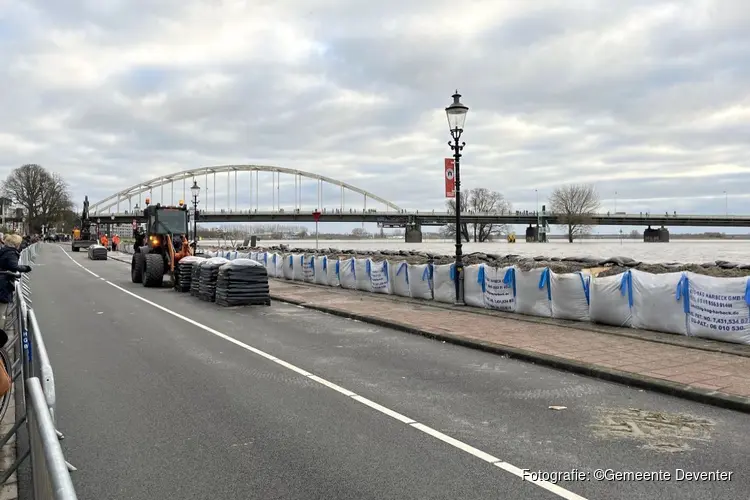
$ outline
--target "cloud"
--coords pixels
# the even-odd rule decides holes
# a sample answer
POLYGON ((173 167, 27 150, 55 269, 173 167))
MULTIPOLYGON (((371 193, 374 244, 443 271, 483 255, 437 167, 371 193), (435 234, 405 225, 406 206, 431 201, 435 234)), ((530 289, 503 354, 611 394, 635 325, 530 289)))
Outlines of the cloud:
MULTIPOLYGON (((470 110, 466 127, 462 176, 464 188, 483 186, 500 191, 520 209, 535 209, 537 192, 543 201, 555 186, 570 182, 595 183, 606 206, 618 198, 618 211, 723 212, 727 190, 732 210, 743 211, 750 191, 750 43, 750 4, 739 0, 535 1, 476 0, 459 5, 445 0, 413 0, 409 2, 190 0, 122 0, 107 2, 73 0, 12 2, 0 0, 0 76, 4 83, 0 99, 0 176, 27 162, 39 163, 64 175, 77 197, 98 200, 136 183, 173 172, 209 165, 254 163, 283 166, 326 175, 359 186, 409 209, 442 209, 442 158, 450 155, 444 109, 457 86, 470 110)), ((339 188, 325 187, 323 204, 340 207, 339 188)), ((318 204, 315 182, 303 187, 305 206, 318 204)), ((269 173, 261 191, 260 206, 272 206, 269 173)), ((295 198, 292 177, 281 185, 283 204, 295 198)), ((249 200, 249 176, 241 183, 239 201, 249 200)), ((217 201, 228 199, 224 181, 217 183, 217 201)), ((361 203, 361 198, 347 193, 347 203, 361 203)))

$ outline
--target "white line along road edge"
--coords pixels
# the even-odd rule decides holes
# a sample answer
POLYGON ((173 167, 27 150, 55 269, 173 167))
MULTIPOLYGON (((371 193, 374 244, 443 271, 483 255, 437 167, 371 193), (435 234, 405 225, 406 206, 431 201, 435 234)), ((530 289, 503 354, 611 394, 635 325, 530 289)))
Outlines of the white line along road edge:
POLYGON ((272 355, 180 314, 170 310, 100 277, 75 260, 67 251, 59 247, 72 262, 93 276, 104 281, 109 285, 134 298, 197 327, 203 330, 314 381, 377 411, 439 440, 516 476, 527 482, 532 483, 566 500, 588 500, 583 497, 548 481, 534 480, 524 473, 524 469, 519 468, 494 456, 418 422, 410 418, 307 371, 272 355))

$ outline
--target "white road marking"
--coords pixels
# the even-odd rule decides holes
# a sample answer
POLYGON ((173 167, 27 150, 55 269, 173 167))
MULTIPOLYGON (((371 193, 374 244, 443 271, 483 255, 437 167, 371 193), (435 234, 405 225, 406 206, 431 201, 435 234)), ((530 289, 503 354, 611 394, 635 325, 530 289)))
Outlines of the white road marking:
POLYGON ((362 396, 356 395, 351 398, 372 408, 406 424, 411 424, 416 423, 414 420, 399 413, 372 401, 362 396))
POLYGON ((526 481, 537 485, 567 500, 586 500, 585 498, 580 496, 561 487, 556 484, 540 480, 532 480, 528 475, 524 474, 523 470, 513 465, 506 462, 496 462, 494 465, 526 481))
POLYGON ((450 445, 474 456, 491 464, 501 462, 500 459, 460 441, 432 428, 420 423, 416 422, 410 425, 411 426, 450 445))
POLYGON ((307 377, 325 386, 346 396, 351 397, 356 396, 356 393, 355 393, 335 384, 315 375, 311 375, 307 377))
MULTIPOLYGON (((203 324, 166 308, 134 293, 108 280, 104 279, 107 284, 132 297, 227 341, 319 383, 379 412, 433 437, 449 445, 495 466, 502 470, 520 478, 525 482, 534 484, 566 500, 588 500, 581 496, 550 482, 538 480, 534 481, 524 475, 523 470, 492 455, 463 442, 368 399, 294 365, 203 324)), ((99 277, 78 262, 61 247, 59 248, 78 266, 95 276, 99 277)))

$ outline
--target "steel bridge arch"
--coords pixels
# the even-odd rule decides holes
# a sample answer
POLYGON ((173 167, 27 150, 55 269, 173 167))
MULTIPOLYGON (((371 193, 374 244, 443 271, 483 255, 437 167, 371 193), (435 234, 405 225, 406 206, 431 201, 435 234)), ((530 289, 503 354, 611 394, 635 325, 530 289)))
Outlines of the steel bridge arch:
POLYGON ((280 173, 299 176, 324 182, 358 193, 368 198, 379 202, 396 211, 402 211, 401 207, 375 194, 347 183, 325 176, 291 168, 263 165, 222 165, 205 167, 182 171, 154 178, 148 181, 136 184, 115 194, 91 204, 90 212, 93 214, 102 213, 117 205, 128 200, 132 197, 176 181, 191 179, 210 174, 236 172, 263 172, 280 173))

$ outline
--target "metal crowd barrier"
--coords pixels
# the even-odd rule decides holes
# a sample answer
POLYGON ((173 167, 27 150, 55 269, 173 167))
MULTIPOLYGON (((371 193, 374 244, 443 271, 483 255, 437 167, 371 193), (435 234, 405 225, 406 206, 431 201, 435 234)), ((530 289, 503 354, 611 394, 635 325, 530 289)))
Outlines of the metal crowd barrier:
MULTIPOLYGON (((9 306, 5 317, 12 317, 14 334, 6 350, 12 361, 13 391, 21 393, 21 398, 15 398, 23 402, 23 413, 7 434, 0 439, 1 449, 25 423, 28 441, 23 452, 8 471, 0 471, 0 486, 4 485, 23 462, 30 456, 32 496, 34 500, 77 500, 70 473, 76 469, 65 460, 59 441, 65 437, 55 428, 55 411, 56 397, 53 371, 39 326, 32 307, 31 292, 27 276, 23 275, 15 283, 14 303, 9 306), (20 379, 23 383, 16 383, 20 379)), ((36 243, 21 251, 20 264, 31 265, 38 253, 41 243, 36 243)))

